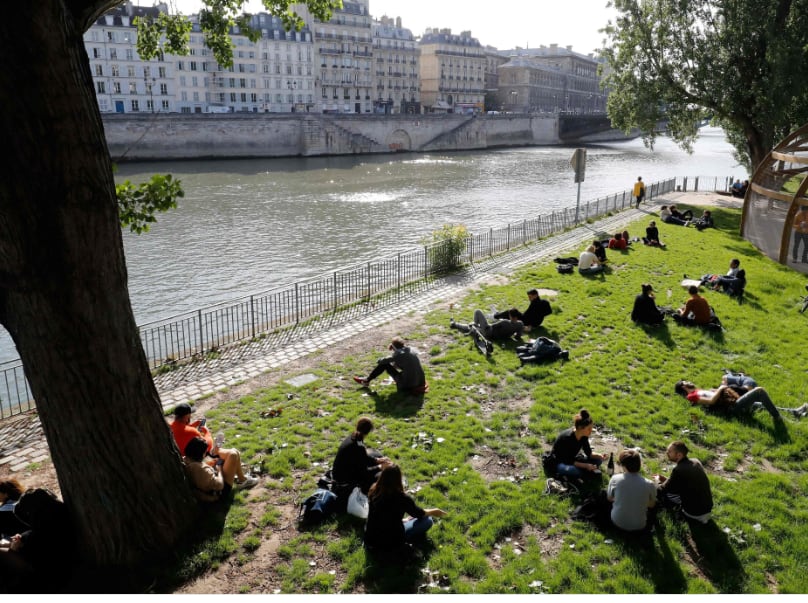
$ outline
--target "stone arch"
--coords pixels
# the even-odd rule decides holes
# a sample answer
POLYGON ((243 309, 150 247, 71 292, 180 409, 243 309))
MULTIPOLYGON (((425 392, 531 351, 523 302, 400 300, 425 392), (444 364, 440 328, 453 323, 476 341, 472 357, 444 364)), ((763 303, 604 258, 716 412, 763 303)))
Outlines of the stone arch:
POLYGON ((388 148, 393 152, 404 151, 412 151, 412 143, 411 138, 407 131, 401 129, 397 129, 388 136, 386 142, 388 148))
POLYGON ((807 216, 799 211, 803 207, 808 207, 808 123, 788 135, 770 151, 756 169, 745 195, 741 229, 741 235, 769 257, 804 273, 808 272, 808 264, 800 261, 808 253, 808 226, 803 219, 807 216))

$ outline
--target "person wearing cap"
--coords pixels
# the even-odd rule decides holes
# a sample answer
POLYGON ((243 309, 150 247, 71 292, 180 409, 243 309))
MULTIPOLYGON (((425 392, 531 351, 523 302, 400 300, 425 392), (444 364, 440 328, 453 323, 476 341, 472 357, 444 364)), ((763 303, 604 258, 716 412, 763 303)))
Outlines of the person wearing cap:
POLYGON ((196 438, 201 438, 206 444, 204 453, 215 459, 214 463, 222 466, 225 483, 229 475, 231 487, 235 482, 237 489, 254 486, 258 481, 254 478, 244 474, 241 464, 240 452, 235 449, 222 449, 214 441, 209 430, 204 424, 204 420, 191 421, 192 408, 188 403, 181 403, 174 408, 174 420, 169 425, 178 448, 187 457, 186 449, 190 442, 196 438))
POLYGON ((358 376, 353 377, 354 381, 366 388, 372 380, 386 371, 394 380, 399 392, 425 393, 428 389, 424 372, 418 357, 405 343, 400 337, 394 337, 388 349, 392 352, 391 356, 379 360, 376 366, 366 378, 358 376))
POLYGON ((636 296, 631 316, 632 321, 654 326, 659 325, 664 321, 664 315, 656 305, 652 285, 646 283, 641 286, 641 293, 636 296))

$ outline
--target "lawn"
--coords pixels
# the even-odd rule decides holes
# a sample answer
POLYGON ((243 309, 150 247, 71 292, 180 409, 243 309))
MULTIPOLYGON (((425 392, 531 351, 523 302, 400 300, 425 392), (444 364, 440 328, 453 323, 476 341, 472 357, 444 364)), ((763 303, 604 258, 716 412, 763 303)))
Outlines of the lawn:
MULTIPOLYGON (((551 260, 526 266, 509 275, 507 284, 483 286, 453 306, 454 318, 469 320, 475 308, 526 306, 525 291, 532 287, 550 290, 553 310, 541 332, 570 349, 570 361, 521 367, 511 344, 497 347, 489 360, 477 351, 469 337, 449 329, 449 304, 426 315, 418 328, 401 334, 420 352, 431 388, 423 400, 397 395, 394 387, 375 381, 369 393, 344 376, 366 373, 385 348, 331 362, 332 354, 321 354, 310 384, 298 387, 284 383, 218 406, 207 415, 252 464, 264 459, 265 488, 238 493, 220 530, 181 562, 175 578, 184 580, 222 570, 239 583, 238 592, 322 593, 326 592, 575 593, 808 593, 808 534, 802 527, 808 520, 806 449, 808 419, 787 418, 779 430, 765 412, 743 420, 705 412, 672 393, 675 381, 685 377, 706 388, 719 385, 723 367, 746 371, 767 389, 778 406, 795 407, 805 402, 806 378, 803 352, 808 316, 797 313, 805 277, 765 258, 737 234, 741 211, 713 208, 718 231, 660 225, 665 250, 635 244, 625 253, 611 251, 607 274, 591 277, 558 274, 551 260), (670 440, 683 439, 708 470, 715 500, 712 524, 692 529, 663 513, 650 546, 569 518, 575 499, 546 493, 539 457, 581 407, 594 414, 596 450, 642 449, 645 475, 670 472, 664 451, 670 440), (450 513, 429 532, 429 545, 421 561, 404 567, 377 566, 367 560, 361 544, 362 522, 342 516, 309 530, 296 530, 296 504, 310 494, 358 417, 367 415, 377 424, 367 441, 401 465, 409 488, 421 506, 437 506, 450 513), (644 281, 653 284, 659 305, 680 306, 688 296, 679 284, 683 277, 726 272, 731 257, 739 257, 749 281, 743 302, 713 291, 704 292, 727 330, 718 333, 669 324, 656 329, 642 329, 628 319, 634 298, 644 281), (280 417, 265 411, 281 407, 280 417)), ((628 227, 633 236, 644 230, 645 220, 628 227)))

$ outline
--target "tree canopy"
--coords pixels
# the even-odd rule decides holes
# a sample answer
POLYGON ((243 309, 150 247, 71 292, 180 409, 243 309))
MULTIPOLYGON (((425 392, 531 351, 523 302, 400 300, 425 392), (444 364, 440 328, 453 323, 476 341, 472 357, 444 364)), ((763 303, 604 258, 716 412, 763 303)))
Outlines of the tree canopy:
POLYGON ((796 127, 808 121, 808 0, 614 0, 610 3, 619 11, 616 20, 605 28, 606 46, 602 51, 608 66, 604 83, 610 90, 607 111, 615 126, 626 131, 639 127, 647 144, 653 144, 660 122, 666 121, 669 135, 688 151, 698 135, 698 124, 706 119, 723 128, 735 150, 735 158, 751 172, 774 145, 796 127))

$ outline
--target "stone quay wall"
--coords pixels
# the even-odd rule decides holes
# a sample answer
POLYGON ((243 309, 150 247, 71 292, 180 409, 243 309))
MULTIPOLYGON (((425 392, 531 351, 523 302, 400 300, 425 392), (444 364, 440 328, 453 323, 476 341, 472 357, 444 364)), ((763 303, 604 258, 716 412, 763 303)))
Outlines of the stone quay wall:
POLYGON ((378 153, 472 150, 502 147, 567 144, 573 141, 559 137, 559 117, 555 115, 388 115, 264 114, 130 114, 103 114, 106 137, 112 158, 115 162, 132 161, 286 157, 378 153))

